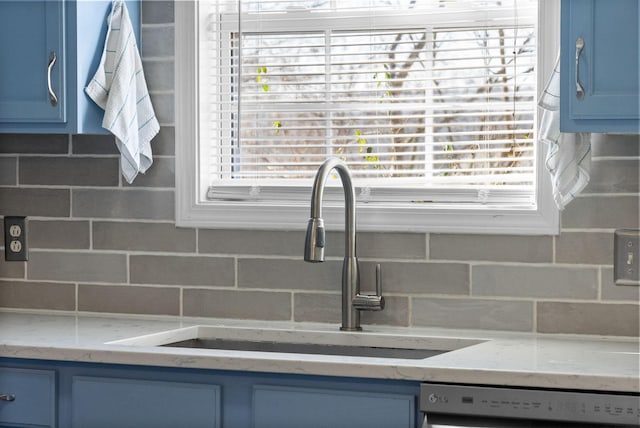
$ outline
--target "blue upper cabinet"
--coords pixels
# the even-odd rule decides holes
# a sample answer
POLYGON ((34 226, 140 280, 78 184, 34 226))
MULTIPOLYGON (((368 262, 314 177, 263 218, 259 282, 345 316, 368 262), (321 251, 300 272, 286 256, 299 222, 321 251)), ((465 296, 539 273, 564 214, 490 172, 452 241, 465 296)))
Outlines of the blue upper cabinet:
POLYGON ((65 57, 65 28, 63 2, 37 2, 13 1, 0 3, 0 77, 0 123, 13 122, 17 123, 32 122, 58 124, 66 122, 65 96, 65 65, 62 59, 65 57))
POLYGON ((638 0, 563 0, 561 14, 561 131, 566 132, 613 132, 640 133, 640 54, 639 33, 640 13, 638 0))
MULTIPOLYGON (((68 0, 10 1, 1 0, 0 5, 0 133, 106 133, 101 124, 103 113, 84 93, 84 89, 98 67, 107 31, 107 18, 111 5, 111 1, 68 0)), ((140 1, 126 1, 136 35, 136 40, 140 41, 140 1)))

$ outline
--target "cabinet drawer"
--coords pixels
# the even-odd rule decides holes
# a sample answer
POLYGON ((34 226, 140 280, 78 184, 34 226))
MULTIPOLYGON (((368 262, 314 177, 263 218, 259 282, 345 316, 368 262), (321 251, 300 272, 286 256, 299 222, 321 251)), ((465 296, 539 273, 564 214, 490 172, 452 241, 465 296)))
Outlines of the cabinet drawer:
POLYGON ((14 401, 0 401, 0 425, 6 425, 18 427, 26 426, 33 427, 56 427, 56 412, 55 385, 56 379, 55 372, 50 370, 41 370, 0 368, 0 394, 11 394, 15 397, 14 401))
POLYGON ((216 385, 114 378, 74 376, 72 382, 72 427, 77 428, 173 428, 177 427, 202 428, 220 428, 220 387, 216 385))
POLYGON ((407 394, 391 394, 343 390, 257 385, 253 389, 253 412, 254 428, 280 428, 315 427, 350 428, 357 427, 380 428, 415 428, 415 396, 407 394))

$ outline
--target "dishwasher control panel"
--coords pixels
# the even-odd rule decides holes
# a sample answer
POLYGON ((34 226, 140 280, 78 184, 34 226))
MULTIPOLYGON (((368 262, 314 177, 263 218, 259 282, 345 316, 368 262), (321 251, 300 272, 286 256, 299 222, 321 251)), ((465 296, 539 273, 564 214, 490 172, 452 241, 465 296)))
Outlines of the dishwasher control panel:
POLYGON ((571 422, 600 423, 616 425, 640 426, 640 394, 620 394, 554 390, 528 389, 422 383, 420 394, 420 411, 428 413, 436 413, 456 415, 479 416, 571 422))

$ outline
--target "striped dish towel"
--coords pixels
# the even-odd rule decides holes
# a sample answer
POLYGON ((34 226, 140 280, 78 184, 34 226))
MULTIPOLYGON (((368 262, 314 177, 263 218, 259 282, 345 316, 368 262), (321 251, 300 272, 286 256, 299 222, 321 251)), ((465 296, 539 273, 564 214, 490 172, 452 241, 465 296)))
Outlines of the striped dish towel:
POLYGON ((545 162, 547 169, 551 176, 554 200, 561 211, 589 183, 591 164, 591 134, 587 133, 569 134, 561 133, 559 128, 560 120, 560 70, 559 55, 553 73, 538 103, 542 110, 542 116, 540 122, 538 135, 540 140, 548 145, 548 149, 545 162))
POLYGON ((104 49, 98 69, 85 91, 92 100, 106 112, 101 126, 115 135, 118 148, 121 154, 120 166, 122 174, 128 183, 132 183, 139 172, 144 173, 153 163, 150 141, 159 131, 159 125, 149 95, 131 21, 124 0, 114 0, 108 20, 108 29, 104 49))

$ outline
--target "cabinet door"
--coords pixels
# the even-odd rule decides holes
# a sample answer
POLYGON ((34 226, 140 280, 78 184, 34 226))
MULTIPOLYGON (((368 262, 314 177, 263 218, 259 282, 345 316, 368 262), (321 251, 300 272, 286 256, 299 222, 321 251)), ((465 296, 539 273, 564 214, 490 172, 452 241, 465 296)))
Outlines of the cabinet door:
POLYGON ((406 394, 389 394, 339 390, 257 385, 253 387, 253 412, 254 428, 296 428, 301 427, 316 428, 351 428, 356 427, 379 428, 415 428, 415 396, 406 394))
POLYGON ((573 131, 608 132, 640 132, 640 89, 639 56, 640 52, 639 35, 639 0, 562 0, 561 91, 561 130, 568 132, 573 131), (577 84, 583 88, 585 96, 579 97, 577 84))
POLYGON ((64 3, 60 0, 51 1, 0 1, 0 130, 3 123, 42 122, 49 123, 65 123, 65 57, 64 46, 65 36, 64 3), (57 103, 52 104, 49 87, 57 98, 57 103))
POLYGON ((0 426, 25 427, 56 427, 55 372, 50 370, 41 370, 6 368, 0 368, 0 394, 7 394, 11 396, 11 401, 0 400, 0 426))
POLYGON ((72 427, 77 428, 89 427, 94 428, 174 428, 178 427, 201 428, 220 428, 220 387, 216 385, 94 377, 74 376, 72 382, 72 427))

